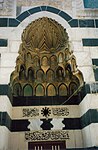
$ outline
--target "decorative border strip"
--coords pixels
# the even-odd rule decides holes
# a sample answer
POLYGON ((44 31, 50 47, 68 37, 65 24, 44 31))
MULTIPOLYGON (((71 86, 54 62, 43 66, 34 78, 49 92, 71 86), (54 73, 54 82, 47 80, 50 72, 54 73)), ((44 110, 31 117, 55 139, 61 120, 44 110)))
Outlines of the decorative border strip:
POLYGON ((64 106, 59 106, 53 107, 55 106, 51 106, 45 107, 47 106, 40 107, 36 107, 32 106, 34 107, 25 108, 21 109, 22 113, 21 111, 22 116, 20 117, 25 118, 37 118, 35 119, 40 118, 47 118, 48 120, 48 118, 63 117, 69 116, 70 112, 69 113, 69 108, 68 108, 64 106))
POLYGON ((36 131, 32 132, 34 131, 30 132, 32 131, 28 132, 25 132, 25 138, 26 142, 35 141, 49 141, 50 140, 54 141, 57 140, 55 141, 60 140, 65 140, 70 139, 69 136, 69 132, 68 131, 64 131, 60 130, 54 131, 49 130, 47 131, 36 131))
MULTIPOLYGON (((90 109, 80 118, 63 118, 63 119, 62 123, 66 126, 61 130, 75 130, 75 129, 79 130, 85 128, 85 127, 90 125, 92 123, 98 123, 98 110, 96 109, 90 109)), ((28 127, 30 123, 28 119, 20 119, 22 120, 17 119, 11 120, 11 119, 8 114, 7 112, 0 112, 0 125, 2 126, 6 126, 10 131, 14 132, 29 131, 28 127)), ((44 122, 41 124, 44 124, 46 130, 50 130, 48 128, 49 124, 50 125, 52 129, 51 123, 52 119, 48 119, 51 121, 46 120, 47 119, 42 119, 40 120, 44 122), (47 125, 47 121, 48 121, 48 127, 47 125)))
POLYGON ((43 11, 47 11, 58 15, 68 22, 68 24, 72 27, 79 27, 83 28, 87 27, 98 28, 98 19, 74 19, 69 15, 65 12, 57 8, 56 8, 49 6, 38 6, 40 7, 35 7, 28 10, 19 15, 18 17, 14 18, 0 18, 0 27, 16 27, 25 19, 29 16, 36 13, 43 11))

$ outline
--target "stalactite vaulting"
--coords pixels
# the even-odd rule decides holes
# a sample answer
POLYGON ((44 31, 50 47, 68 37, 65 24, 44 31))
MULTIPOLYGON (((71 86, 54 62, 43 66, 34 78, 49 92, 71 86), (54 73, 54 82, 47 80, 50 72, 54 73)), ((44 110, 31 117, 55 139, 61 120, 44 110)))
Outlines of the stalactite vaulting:
POLYGON ((55 95, 64 96, 69 96, 72 94, 81 87, 83 86, 84 80, 83 82, 83 77, 81 71, 77 68, 76 59, 72 52, 70 48, 68 35, 65 29, 53 19, 45 17, 44 17, 31 22, 23 31, 21 39, 22 41, 19 48, 19 55, 16 60, 16 66, 10 77, 10 85, 11 91, 13 96, 57 96, 55 95))

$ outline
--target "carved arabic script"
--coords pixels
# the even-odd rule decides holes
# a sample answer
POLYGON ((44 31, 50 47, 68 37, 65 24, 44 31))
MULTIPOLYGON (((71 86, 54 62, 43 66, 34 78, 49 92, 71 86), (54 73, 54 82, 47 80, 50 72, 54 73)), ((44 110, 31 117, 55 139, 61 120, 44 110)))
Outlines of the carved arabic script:
POLYGON ((28 141, 37 141, 52 140, 64 140, 69 139, 69 135, 68 131, 37 131, 33 132, 25 132, 25 140, 28 141))
POLYGON ((29 109, 25 108, 23 110, 23 117, 28 117, 39 116, 39 109, 35 108, 27 108, 29 109))
POLYGON ((69 109, 67 108, 52 108, 53 115, 56 116, 66 116, 64 115, 68 116, 69 114, 69 109))

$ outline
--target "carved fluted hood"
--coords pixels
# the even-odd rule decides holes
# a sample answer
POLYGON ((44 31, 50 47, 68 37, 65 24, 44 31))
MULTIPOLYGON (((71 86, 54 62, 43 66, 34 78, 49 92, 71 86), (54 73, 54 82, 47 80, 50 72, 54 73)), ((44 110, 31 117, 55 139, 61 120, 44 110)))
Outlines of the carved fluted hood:
POLYGON ((53 51, 54 49, 57 50, 61 48, 62 47, 68 47, 68 36, 65 29, 59 24, 55 21, 49 18, 45 17, 41 18, 37 20, 32 22, 24 31, 22 35, 22 41, 24 41, 25 47, 28 47, 26 48, 32 51, 37 48, 41 50, 39 51, 48 50, 53 51))

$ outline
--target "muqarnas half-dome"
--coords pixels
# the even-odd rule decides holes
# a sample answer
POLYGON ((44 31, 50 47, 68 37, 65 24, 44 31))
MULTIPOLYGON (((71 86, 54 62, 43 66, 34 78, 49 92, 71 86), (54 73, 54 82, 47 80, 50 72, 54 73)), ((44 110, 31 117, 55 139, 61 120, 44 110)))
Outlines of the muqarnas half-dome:
POLYGON ((83 86, 84 82, 82 74, 77 68, 76 59, 69 47, 69 40, 68 35, 65 29, 59 24, 54 20, 46 17, 44 17, 30 23, 23 32, 22 37, 22 42, 20 45, 19 51, 19 55, 16 60, 16 65, 15 69, 12 73, 10 79, 10 84, 11 92, 13 96, 58 96, 56 95, 63 96, 69 96, 73 94, 77 94, 81 87, 83 86))
POLYGON ((40 50, 41 51, 47 50, 48 51, 56 50, 60 50, 61 47, 65 47, 67 46, 68 48, 68 36, 65 29, 59 24, 55 21, 49 18, 45 17, 44 17, 42 18, 41 18, 37 20, 32 22, 24 31, 22 35, 22 41, 24 41, 24 46, 28 49, 32 51, 34 51, 36 48, 40 50))

